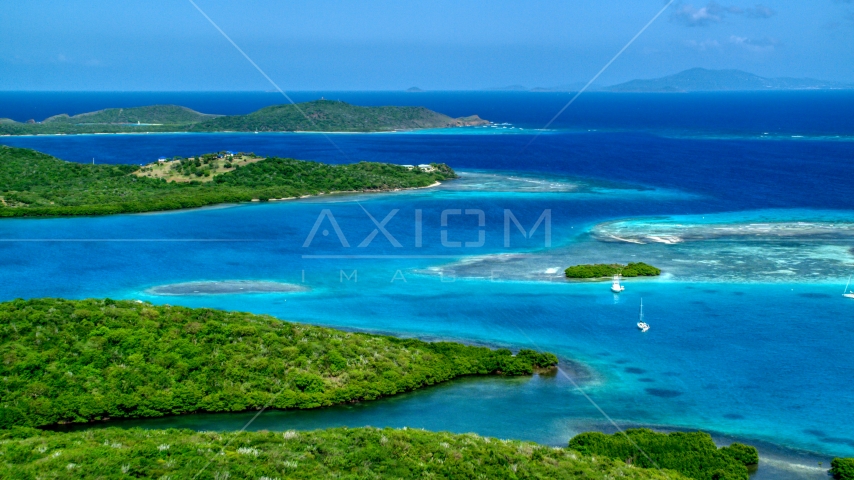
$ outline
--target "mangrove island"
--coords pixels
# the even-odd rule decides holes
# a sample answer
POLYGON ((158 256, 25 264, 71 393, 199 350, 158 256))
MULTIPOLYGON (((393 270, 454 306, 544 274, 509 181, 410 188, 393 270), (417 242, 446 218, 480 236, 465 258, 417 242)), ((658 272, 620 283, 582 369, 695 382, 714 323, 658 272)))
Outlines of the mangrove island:
POLYGON ((628 263, 627 265, 615 264, 582 264, 569 267, 564 271, 567 278, 578 279, 585 279, 610 277, 614 275, 621 275, 625 277, 650 276, 659 276, 662 270, 642 262, 636 263, 628 263))

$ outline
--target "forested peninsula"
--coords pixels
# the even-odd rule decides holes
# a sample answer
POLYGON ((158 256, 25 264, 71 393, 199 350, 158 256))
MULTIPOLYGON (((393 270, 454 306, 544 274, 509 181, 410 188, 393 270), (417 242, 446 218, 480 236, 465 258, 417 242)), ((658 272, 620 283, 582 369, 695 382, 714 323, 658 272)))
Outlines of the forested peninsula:
POLYGON ((173 105, 157 105, 141 107, 108 109, 71 116, 63 114, 50 117, 40 122, 33 120, 23 123, 7 119, 0 119, 0 135, 174 132, 382 132, 484 125, 490 123, 475 115, 455 118, 421 107, 382 106, 366 107, 352 105, 345 102, 322 99, 310 102, 269 106, 245 115, 214 115, 200 113, 185 107, 173 105))
POLYGON ((95 165, 64 161, 34 150, 0 145, 0 217, 96 215, 172 210, 217 204, 282 199, 336 192, 375 192, 424 187, 457 177, 456 173, 444 163, 413 167, 369 162, 335 165, 277 157, 264 158, 249 154, 223 152, 187 158, 164 159, 145 166, 121 164, 117 165, 95 165))
MULTIPOLYGON (((0 397, 0 478, 118 478, 128 476, 150 478, 332 478, 385 479, 436 476, 447 478, 535 478, 748 480, 748 470, 759 462, 756 448, 736 443, 719 449, 708 435, 700 432, 662 434, 641 428, 612 436, 594 432, 577 435, 563 448, 464 434, 407 429, 335 428, 314 431, 204 432, 85 425, 98 420, 153 417, 200 412, 235 412, 265 409, 306 409, 381 398, 468 375, 525 375, 557 365, 555 355, 523 349, 516 353, 449 342, 431 342, 344 331, 284 321, 264 315, 106 299, 68 300, 46 298, 0 302, 0 373, 5 387, 0 397), (90 428, 65 432, 38 428, 78 422, 90 428)), ((836 459, 833 473, 845 479, 846 459, 836 459)))
POLYGON ((529 375, 536 369, 552 367, 558 363, 555 355, 527 350, 512 352, 445 342, 430 342, 361 333, 352 333, 278 320, 274 317, 201 308, 195 309, 131 301, 37 299, 0 302, 0 373, 4 390, 0 396, 0 428, 34 427, 117 418, 140 418, 198 412, 237 412, 263 408, 304 409, 380 398, 469 375, 529 375))

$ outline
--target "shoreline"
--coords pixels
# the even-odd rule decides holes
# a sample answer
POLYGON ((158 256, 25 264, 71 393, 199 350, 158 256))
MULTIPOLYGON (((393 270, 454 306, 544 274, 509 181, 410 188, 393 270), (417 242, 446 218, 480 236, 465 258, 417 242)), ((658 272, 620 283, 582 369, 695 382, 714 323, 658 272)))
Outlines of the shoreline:
MULTIPOLYGON (((786 478, 793 479, 826 479, 831 460, 839 456, 774 443, 763 439, 723 433, 715 430, 670 425, 625 423, 618 420, 621 429, 645 428, 664 433, 701 431, 709 434, 718 448, 736 442, 756 447, 760 456, 758 467, 751 475, 751 480, 760 480, 786 478), (818 462, 822 462, 823 467, 818 467, 818 462)), ((241 425, 243 416, 255 416, 254 409, 236 412, 200 412, 144 418, 127 418, 105 419, 84 423, 68 423, 39 427, 40 430, 67 433, 105 428, 139 428, 151 430, 167 430, 171 419, 195 419, 199 421, 189 425, 184 423, 178 428, 202 431, 233 432, 233 428, 210 428, 211 423, 220 423, 228 417, 236 418, 241 425)), ((363 404, 382 409, 381 402, 394 401, 413 401, 406 396, 422 394, 434 388, 451 387, 455 383, 485 380, 479 375, 466 375, 449 380, 373 400, 345 403, 310 409, 271 409, 271 413, 285 416, 306 414, 310 415, 342 408, 347 409, 363 404)), ((566 443, 577 434, 594 431, 610 434, 618 432, 613 425, 598 420, 587 423, 584 417, 566 419, 572 425, 574 420, 581 420, 577 424, 580 428, 558 443, 510 436, 510 440, 531 441, 541 445, 566 448, 566 443)), ((263 424, 261 430, 277 431, 291 430, 304 431, 323 430, 338 427, 337 418, 320 425, 314 425, 302 428, 287 424, 272 426, 263 424)), ((375 422, 363 420, 356 424, 348 423, 348 427, 355 428, 371 426, 375 422)), ((550 372, 535 371, 530 377, 548 376, 550 372)), ((492 433, 474 432, 484 436, 499 436, 492 433)), ((445 431, 438 428, 422 427, 429 431, 445 431)), ((384 425, 393 428, 403 428, 399 426, 384 425)), ((520 377, 509 377, 509 381, 520 377)))
POLYGON ((163 210, 154 210, 138 212, 123 212, 98 215, 59 215, 47 216, 29 215, 0 217, 0 222, 7 220, 33 220, 40 219, 44 220, 53 219, 80 218, 96 218, 117 216, 124 215, 149 215, 190 212, 203 209, 225 208, 294 200, 300 200, 310 198, 318 198, 322 196, 350 195, 365 194, 376 194, 401 192, 432 188, 440 186, 443 182, 437 181, 432 184, 427 186, 374 190, 362 190, 336 191, 328 193, 320 193, 313 195, 305 195, 297 197, 288 197, 273 199, 268 199, 263 202, 260 199, 254 198, 246 202, 233 202, 217 203, 196 207, 182 208, 163 210))
MULTIPOLYGON (((735 442, 742 443, 756 447, 759 452, 760 458, 759 468, 756 473, 751 475, 751 480, 781 478, 776 471, 800 472, 806 475, 815 475, 815 478, 829 478, 826 474, 830 466, 830 461, 839 456, 772 442, 765 439, 722 432, 712 429, 699 429, 694 427, 657 424, 638 424, 618 421, 622 429, 635 428, 646 428, 663 433, 702 431, 711 435, 716 445, 721 446, 730 444, 735 442), (826 467, 818 468, 818 462, 822 462, 826 467), (772 472, 763 471, 763 467, 772 470, 772 472)), ((612 434, 618 431, 610 424, 593 422, 589 424, 591 428, 608 434, 612 434)))
MULTIPOLYGON (((412 187, 377 190, 356 190, 338 191, 326 193, 321 193, 313 195, 305 195, 297 197, 287 197, 271 199, 268 199, 267 202, 285 201, 294 200, 324 196, 360 194, 388 193, 409 191, 422 189, 433 188, 441 185, 443 182, 437 181, 430 185, 418 187, 412 187)), ((260 199, 252 199, 251 202, 256 203, 262 203, 260 199)), ((236 205, 241 205, 241 203, 237 203, 236 205)))
MULTIPOLYGON (((449 130, 472 129, 478 127, 472 126, 450 126, 446 127, 439 127, 393 130, 363 131, 272 131, 261 132, 241 131, 161 131, 119 132, 96 132, 74 133, 39 133, 17 134, 0 134, 0 138, 9 137, 13 138, 32 137, 52 137, 75 136, 114 135, 203 135, 218 134, 241 135, 275 135, 292 134, 296 135, 309 134, 318 134, 323 135, 342 134, 346 135, 351 134, 361 135, 374 134, 400 134, 430 131, 444 132, 449 130)), ((533 128, 532 131, 538 131, 533 128)))
MULTIPOLYGON (((387 336, 403 339, 413 339, 431 343, 442 342, 458 343, 466 346, 483 347, 495 350, 504 348, 513 350, 510 345, 488 341, 476 341, 469 339, 451 336, 433 335, 404 334, 398 331, 370 329, 354 327, 343 327, 339 325, 318 323, 290 322, 316 326, 348 332, 387 336)), ((558 356, 559 362, 557 366, 574 375, 579 382, 585 383, 597 380, 597 376, 595 370, 579 360, 567 357, 558 356)), ((476 375, 472 377, 482 377, 476 375)))
POLYGON ((308 134, 333 135, 424 134, 434 132, 438 135, 456 134, 461 135, 536 135, 545 133, 574 135, 583 134, 633 134, 650 135, 673 140, 741 141, 854 142, 854 135, 801 135, 792 133, 769 135, 751 133, 739 134, 715 133, 687 133, 672 131, 642 131, 630 129, 576 128, 558 128, 518 127, 511 129, 490 129, 483 126, 450 126, 448 127, 377 131, 295 131, 257 132, 226 131, 212 132, 111 132, 89 133, 40 133, 18 134, 0 134, 0 138, 20 138, 109 135, 209 135, 213 134, 236 135, 301 135, 308 134))

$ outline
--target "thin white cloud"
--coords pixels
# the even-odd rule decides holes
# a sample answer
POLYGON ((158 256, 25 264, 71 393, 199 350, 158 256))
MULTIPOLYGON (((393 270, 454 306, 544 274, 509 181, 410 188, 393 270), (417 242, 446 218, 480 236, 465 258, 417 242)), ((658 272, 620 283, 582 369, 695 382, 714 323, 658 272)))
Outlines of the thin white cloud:
POLYGON ((683 24, 689 26, 705 26, 720 23, 729 15, 743 15, 749 18, 769 18, 777 14, 774 10, 768 7, 758 4, 752 7, 744 8, 736 6, 724 6, 713 0, 704 6, 696 7, 692 4, 679 4, 671 15, 671 21, 683 24))
POLYGON ((766 53, 773 52, 781 42, 773 37, 753 38, 732 35, 724 40, 712 39, 708 39, 701 41, 693 40, 689 40, 683 43, 687 47, 700 52, 715 51, 723 52, 727 51, 731 53, 738 50, 756 53, 766 53))
POLYGON ((760 39, 754 39, 732 35, 727 42, 732 45, 753 52, 761 53, 774 51, 779 44, 779 40, 769 37, 764 37, 760 39))
POLYGON ((708 5, 698 8, 690 4, 678 6, 671 16, 671 20, 680 22, 690 26, 704 26, 713 23, 720 23, 723 19, 723 12, 717 3, 712 2, 708 5))

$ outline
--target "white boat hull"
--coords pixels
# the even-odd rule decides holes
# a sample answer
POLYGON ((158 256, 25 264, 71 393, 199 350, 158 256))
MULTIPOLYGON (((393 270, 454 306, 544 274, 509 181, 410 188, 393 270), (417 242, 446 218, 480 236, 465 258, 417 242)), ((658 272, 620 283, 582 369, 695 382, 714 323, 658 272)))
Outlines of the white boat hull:
POLYGON ((625 288, 620 282, 620 275, 614 275, 612 282, 611 289, 612 293, 621 293, 625 288))

